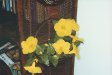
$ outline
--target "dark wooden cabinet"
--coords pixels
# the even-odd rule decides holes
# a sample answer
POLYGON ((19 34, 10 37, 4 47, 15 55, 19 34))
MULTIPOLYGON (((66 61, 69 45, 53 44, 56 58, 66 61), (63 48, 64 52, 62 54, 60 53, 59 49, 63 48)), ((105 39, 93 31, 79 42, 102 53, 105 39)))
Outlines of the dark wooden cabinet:
MULTIPOLYGON (((51 37, 50 36, 53 28, 52 27, 51 19, 52 20, 63 18, 75 18, 76 20, 77 10, 77 2, 79 1, 75 0, 64 0, 63 2, 59 3, 59 5, 55 4, 57 5, 46 5, 44 2, 42 5, 42 2, 38 2, 38 0, 18 0, 17 6, 18 8, 18 24, 19 28, 20 40, 21 41, 25 39, 30 35, 35 35, 38 37, 39 41, 39 42, 43 43, 48 41, 47 40, 51 37), (37 36, 36 34, 37 30, 38 32, 37 36), (41 28, 39 31, 40 26, 41 28)), ((45 67, 44 71, 46 71, 41 75, 74 75, 74 56, 71 58, 64 61, 66 62, 60 63, 62 64, 58 66, 59 68, 60 69, 56 68, 53 68, 45 67), (62 72, 64 73, 61 73, 62 72)), ((24 57, 21 53, 22 65, 22 67, 25 62, 25 55, 24 57)), ((24 70, 22 70, 22 74, 25 75, 26 75, 24 70)))

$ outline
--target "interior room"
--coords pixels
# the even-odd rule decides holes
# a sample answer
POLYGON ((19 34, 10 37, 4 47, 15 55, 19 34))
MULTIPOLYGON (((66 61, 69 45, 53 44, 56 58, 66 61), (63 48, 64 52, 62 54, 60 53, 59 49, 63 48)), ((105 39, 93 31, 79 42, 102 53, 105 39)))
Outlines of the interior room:
MULTIPOLYGON (((57 0, 47 1, 47 2, 43 0, 10 0, 0 0, 0 37, 2 37, 3 39, 0 40, 2 40, 4 39, 4 37, 8 38, 11 40, 11 44, 13 45, 12 40, 18 46, 22 45, 21 44, 21 41, 25 40, 28 36, 34 36, 39 39, 38 40, 39 43, 47 43, 51 37, 50 35, 51 35, 53 29, 52 22, 53 20, 57 20, 61 18, 75 18, 76 20, 77 6, 77 0, 57 0), (36 33, 36 37, 35 35, 36 33), (63 9, 65 10, 62 10, 63 9)), ((29 59, 27 62, 25 58, 27 55, 22 54, 20 49, 22 47, 19 47, 19 49, 11 51, 4 52, 4 49, 1 55, 0 53, 0 55, 2 60, 1 65, 3 62, 4 61, 8 66, 6 67, 10 69, 1 69, 0 72, 3 75, 28 75, 26 74, 30 75, 30 74, 34 75, 35 74, 28 72, 30 71, 25 71, 24 66, 25 63, 28 63, 29 59), (12 69, 15 67, 15 63, 14 64, 11 60, 18 61, 19 63, 19 64, 17 63, 16 69, 12 69), (12 58, 9 63, 6 61, 10 59, 10 58, 7 57, 13 57, 12 58), (11 68, 8 64, 12 64, 12 62, 14 66, 12 67, 11 68), (3 59, 3 55, 5 59, 6 57, 6 60, 3 59), (21 56, 20 59, 17 57, 21 56), (10 54, 10 53, 14 55, 12 56, 10 54), (8 70, 7 72, 5 71, 8 70), (20 52, 20 56, 19 54, 20 52), (19 66, 19 70, 18 68, 19 66)), ((49 75, 47 74, 55 75, 59 74, 60 75, 73 75, 74 73, 74 56, 71 56, 70 59, 66 59, 69 61, 67 62, 63 62, 63 65, 59 65, 59 67, 55 68, 51 66, 52 67, 46 67, 50 65, 47 64, 53 63, 55 67, 56 64, 52 62, 50 58, 50 63, 46 58, 45 56, 40 58, 43 64, 48 65, 42 67, 43 72, 42 75, 49 75), (64 70, 68 70, 65 74, 64 70), (60 70, 61 70, 61 72, 57 71, 60 70)), ((7 45, 7 43, 0 46, 2 48, 7 45)), ((30 59, 30 67, 34 62, 32 63, 32 59, 30 59)), ((25 52, 23 51, 22 51, 23 53, 25 52)), ((54 52, 55 54, 57 53, 55 52, 54 52)), ((49 56, 52 57, 52 56, 53 55, 49 56)), ((35 56, 33 56, 34 59, 35 56)), ((27 43, 26 45, 28 45, 27 43)), ((34 55, 36 54, 32 54, 34 55)), ((48 53, 47 55, 49 55, 48 53)), ((57 58, 56 60, 58 60, 57 58)), ((62 64, 61 62, 60 64, 62 64)), ((6 42, 6 39, 5 40, 6 42)), ((9 41, 8 42, 9 44, 9 41)), ((31 46, 32 48, 32 45, 31 46)), ((45 52, 46 54, 46 51, 45 52)), ((36 60, 35 62, 36 63, 36 60)))
POLYGON ((0 75, 112 75, 112 28, 112 0, 0 0, 0 75))

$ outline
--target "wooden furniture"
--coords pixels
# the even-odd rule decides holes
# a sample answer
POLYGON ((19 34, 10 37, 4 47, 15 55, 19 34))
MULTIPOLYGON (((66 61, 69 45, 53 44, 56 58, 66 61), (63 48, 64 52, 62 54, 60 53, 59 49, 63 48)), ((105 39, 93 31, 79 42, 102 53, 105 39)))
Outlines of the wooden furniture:
MULTIPOLYGON (((17 6, 18 8, 18 24, 19 28, 20 40, 21 41, 25 39, 30 35, 35 35, 38 29, 38 33, 37 36, 39 40, 39 42, 43 43, 48 41, 47 40, 51 37, 50 36, 53 28, 52 27, 52 25, 51 20, 63 18, 75 18, 76 20, 77 10, 77 0, 64 0, 61 4, 60 2, 58 6, 57 4, 55 5, 51 5, 41 4, 44 2, 38 2, 41 0, 37 1, 39 0, 18 0, 17 6), (43 27, 42 24, 44 23, 45 23, 43 27), (38 28, 42 27, 41 28, 41 29, 38 28)), ((66 60, 62 63, 59 64, 62 64, 57 67, 59 68, 54 68, 44 67, 44 73, 39 75, 74 75, 74 56, 71 58, 66 60), (62 72, 64 73, 61 73, 62 72)), ((22 63, 22 67, 25 62, 25 56, 21 55, 22 63)), ((26 75, 24 70, 22 70, 22 74, 25 75, 26 75)))

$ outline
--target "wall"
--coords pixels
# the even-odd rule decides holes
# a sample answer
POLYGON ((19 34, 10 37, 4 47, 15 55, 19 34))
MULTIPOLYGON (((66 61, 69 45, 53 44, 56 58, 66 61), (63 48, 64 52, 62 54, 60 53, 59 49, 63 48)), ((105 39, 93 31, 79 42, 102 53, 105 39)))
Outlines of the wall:
POLYGON ((80 60, 77 60, 76 58, 75 67, 75 71, 74 75, 112 75, 112 49, 111 45, 112 39, 111 41, 112 36, 111 32, 112 32, 111 28, 112 22, 112 10, 111 8, 112 4, 112 0, 78 0, 78 12, 77 21, 80 26, 80 29, 79 36, 84 38, 85 40, 84 45, 81 45, 80 50, 80 56, 81 56, 80 60))

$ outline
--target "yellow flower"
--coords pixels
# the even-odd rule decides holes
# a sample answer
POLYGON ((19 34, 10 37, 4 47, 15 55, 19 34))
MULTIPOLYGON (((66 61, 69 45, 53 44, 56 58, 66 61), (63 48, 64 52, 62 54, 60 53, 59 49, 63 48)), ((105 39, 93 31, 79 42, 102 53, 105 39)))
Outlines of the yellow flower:
POLYGON ((79 38, 78 38, 77 34, 76 36, 70 35, 71 36, 68 36, 72 38, 72 42, 80 41, 83 42, 84 40, 85 39, 79 38))
POLYGON ((71 20, 72 22, 71 21, 73 28, 74 31, 79 31, 79 26, 75 21, 74 19, 71 20))
POLYGON ((73 44, 72 43, 73 49, 68 53, 71 54, 75 54, 77 56, 78 55, 78 51, 75 45, 73 44))
POLYGON ((42 73, 42 71, 40 67, 35 67, 35 65, 37 61, 34 61, 31 66, 28 66, 24 67, 24 69, 31 73, 33 74, 31 75, 34 75, 36 73, 42 73))
POLYGON ((78 39, 76 36, 70 35, 71 39, 72 37, 72 42, 76 42, 78 39))
POLYGON ((43 45, 48 46, 48 44, 46 43, 43 45))
POLYGON ((73 30, 78 31, 79 29, 79 27, 76 23, 74 19, 60 19, 59 22, 56 23, 54 27, 55 30, 57 35, 60 37, 68 36, 71 35, 72 31, 73 30))
POLYGON ((78 50, 74 44, 72 44, 73 48, 69 53, 70 54, 75 54, 76 58, 79 59, 80 59, 80 57, 78 53, 78 50))
POLYGON ((69 52, 70 47, 70 43, 66 42, 62 39, 59 39, 57 42, 52 45, 54 48, 57 54, 62 54, 60 53, 64 52, 64 54, 68 54, 69 52))
POLYGON ((39 53, 39 54, 43 54, 41 50, 39 53))
POLYGON ((25 40, 27 41, 22 41, 21 45, 23 54, 26 54, 34 52, 36 48, 36 46, 38 42, 38 41, 35 37, 31 36, 30 36, 25 40))
POLYGON ((57 58, 57 55, 52 56, 56 58, 57 58))

